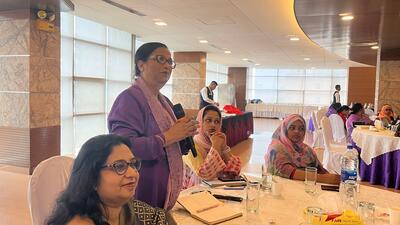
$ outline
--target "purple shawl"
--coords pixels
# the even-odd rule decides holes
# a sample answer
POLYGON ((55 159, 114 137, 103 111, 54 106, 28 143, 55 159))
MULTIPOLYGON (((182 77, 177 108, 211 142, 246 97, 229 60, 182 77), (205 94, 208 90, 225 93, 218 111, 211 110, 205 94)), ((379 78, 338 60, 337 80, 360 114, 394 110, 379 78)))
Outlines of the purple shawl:
POLYGON ((143 201, 153 206, 170 210, 174 205, 182 187, 183 169, 183 164, 179 144, 175 143, 168 146, 164 146, 164 138, 162 134, 172 126, 176 120, 171 108, 171 104, 167 98, 160 93, 158 97, 153 96, 142 79, 140 77, 131 87, 121 93, 117 98, 110 112, 108 119, 108 128, 110 132, 129 137, 132 144, 132 150, 135 155, 143 160, 142 167, 140 171, 140 177, 135 197, 139 200, 143 201))

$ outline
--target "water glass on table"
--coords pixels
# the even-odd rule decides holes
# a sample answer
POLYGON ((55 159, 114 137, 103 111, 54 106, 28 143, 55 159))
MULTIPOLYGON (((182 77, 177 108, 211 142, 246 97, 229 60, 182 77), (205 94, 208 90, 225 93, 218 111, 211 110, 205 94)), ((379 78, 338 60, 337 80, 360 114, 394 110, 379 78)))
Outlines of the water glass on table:
POLYGON ((322 225, 323 215, 324 211, 320 207, 310 206, 306 208, 305 222, 300 224, 301 225, 322 225))
POLYGON ((316 193, 316 189, 317 173, 317 168, 313 167, 306 167, 305 172, 305 192, 310 194, 313 195, 316 193))
POLYGON ((261 189, 270 192, 272 189, 272 181, 273 175, 270 167, 268 167, 263 164, 261 169, 262 175, 261 189))
POLYGON ((359 201, 361 202, 358 202, 358 206, 357 210, 359 215, 363 221, 363 224, 366 225, 374 225, 374 224, 375 204, 370 202, 363 201, 359 201))
POLYGON ((259 205, 259 198, 260 184, 259 182, 249 181, 248 183, 247 181, 246 194, 246 208, 248 212, 255 213, 258 211, 259 205))
POLYGON ((357 210, 357 182, 352 180, 347 180, 343 183, 343 187, 340 194, 341 194, 342 200, 344 204, 345 208, 355 210, 357 210))

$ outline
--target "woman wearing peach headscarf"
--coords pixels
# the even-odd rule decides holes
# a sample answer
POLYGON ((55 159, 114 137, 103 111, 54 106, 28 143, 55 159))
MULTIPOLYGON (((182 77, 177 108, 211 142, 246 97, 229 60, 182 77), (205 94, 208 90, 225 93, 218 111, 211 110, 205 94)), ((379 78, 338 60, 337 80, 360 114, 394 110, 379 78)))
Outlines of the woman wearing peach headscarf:
POLYGON ((276 130, 272 136, 272 140, 264 157, 266 168, 272 168, 275 175, 291 179, 300 180, 304 180, 305 176, 305 167, 316 167, 318 170, 318 176, 317 178, 318 182, 337 184, 340 182, 340 176, 335 174, 329 174, 328 171, 323 168, 313 149, 304 143, 306 124, 304 118, 297 114, 293 114, 288 116, 276 130))
POLYGON ((394 117, 395 117, 392 107, 390 106, 392 105, 387 104, 383 105, 378 115, 379 121, 380 119, 385 127, 389 125, 390 124, 391 124, 395 121, 394 117))
POLYGON ((241 164, 239 157, 232 155, 229 147, 226 143, 226 138, 225 134, 221 132, 221 124, 222 122, 221 113, 218 108, 212 105, 208 105, 200 110, 198 113, 197 120, 199 123, 198 134, 194 136, 195 147, 198 153, 197 157, 193 157, 192 153, 190 152, 185 156, 183 158, 185 165, 183 184, 183 188, 187 188, 200 183, 202 179, 205 180, 212 180, 223 174, 228 175, 236 175, 240 174, 241 164))

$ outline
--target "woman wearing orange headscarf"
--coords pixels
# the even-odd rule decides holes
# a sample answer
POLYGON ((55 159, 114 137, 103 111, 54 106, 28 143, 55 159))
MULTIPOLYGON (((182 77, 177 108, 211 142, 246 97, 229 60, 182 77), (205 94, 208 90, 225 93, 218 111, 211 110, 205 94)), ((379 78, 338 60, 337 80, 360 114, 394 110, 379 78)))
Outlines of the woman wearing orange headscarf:
POLYGON ((238 175, 240 173, 241 163, 239 157, 232 155, 229 147, 226 143, 226 138, 225 134, 221 132, 221 126, 222 122, 221 113, 218 108, 212 105, 208 105, 200 110, 198 113, 197 120, 199 123, 198 134, 194 136, 195 147, 198 153, 197 157, 193 157, 192 153, 190 152, 182 158, 185 164, 185 174, 183 182, 183 188, 187 188, 200 183, 202 179, 205 180, 211 180, 216 178, 222 174, 238 175))
POLYGON ((378 115, 379 120, 381 120, 383 125, 384 126, 386 127, 387 126, 395 121, 394 117, 394 113, 392 107, 388 104, 384 104, 386 105, 383 105, 378 115))
POLYGON ((266 167, 273 168, 274 174, 286 178, 298 180, 305 180, 305 167, 316 167, 318 170, 318 176, 317 178, 318 182, 337 184, 340 182, 340 176, 335 174, 329 174, 328 171, 323 168, 313 149, 304 143, 306 124, 304 118, 297 114, 293 114, 288 116, 276 130, 272 136, 272 140, 264 157, 266 167))

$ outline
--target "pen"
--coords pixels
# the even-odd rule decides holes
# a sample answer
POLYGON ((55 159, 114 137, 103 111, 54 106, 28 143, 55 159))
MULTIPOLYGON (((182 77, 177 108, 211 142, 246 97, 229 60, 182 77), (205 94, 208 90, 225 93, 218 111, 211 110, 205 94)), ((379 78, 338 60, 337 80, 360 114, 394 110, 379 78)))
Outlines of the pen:
POLYGON ((235 187, 228 186, 223 188, 225 190, 244 190, 245 186, 235 187))

